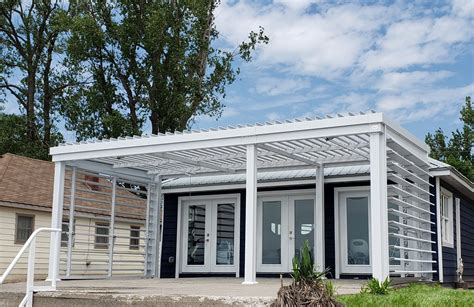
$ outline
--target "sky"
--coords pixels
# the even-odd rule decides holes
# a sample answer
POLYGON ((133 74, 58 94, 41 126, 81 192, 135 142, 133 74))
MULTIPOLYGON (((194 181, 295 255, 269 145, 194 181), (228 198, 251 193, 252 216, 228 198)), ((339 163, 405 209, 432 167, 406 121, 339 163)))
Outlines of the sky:
POLYGON ((224 48, 232 49, 247 38, 249 32, 263 26, 271 41, 257 50, 252 63, 240 63, 241 73, 238 80, 228 88, 226 97, 223 101, 226 106, 219 120, 202 117, 197 119, 194 128, 204 128, 234 124, 241 124, 309 116, 372 110, 383 112, 421 139, 429 132, 439 127, 446 131, 452 131, 460 126, 459 113, 466 95, 474 95, 474 0, 438 1, 333 1, 289 0, 255 1, 244 0, 240 1, 223 1, 216 11, 216 25, 220 33, 219 44, 224 48))
MULTIPOLYGON (((466 95, 474 95, 474 0, 434 1, 369 1, 257 0, 223 1, 216 11, 216 26, 221 35, 216 45, 224 49, 233 50, 248 37, 250 31, 257 31, 261 25, 270 39, 269 44, 261 46, 256 50, 251 64, 238 62, 241 72, 237 80, 227 88, 226 97, 222 100, 225 106, 221 118, 198 117, 191 128, 206 128, 330 114, 373 110, 383 112, 406 128, 420 139, 440 126, 446 133, 460 127, 459 114, 466 95)), ((12 99, 7 103, 5 113, 18 112, 18 104, 12 99)), ((67 140, 75 140, 74 134, 61 129, 67 140)))

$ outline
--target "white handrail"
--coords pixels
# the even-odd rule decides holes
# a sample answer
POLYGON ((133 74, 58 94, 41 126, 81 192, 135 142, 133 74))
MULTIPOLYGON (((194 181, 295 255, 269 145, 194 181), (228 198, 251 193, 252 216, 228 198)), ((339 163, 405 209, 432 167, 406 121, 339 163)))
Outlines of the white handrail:
MULTIPOLYGON (((34 285, 35 252, 36 248, 36 239, 37 235, 41 232, 53 232, 60 233, 62 230, 58 228, 39 228, 33 232, 18 253, 14 259, 0 278, 0 284, 4 283, 4 282, 19 260, 26 250, 29 248, 28 263, 27 277, 26 290, 26 294, 24 298, 21 302, 19 306, 32 306, 33 298, 33 292, 41 289, 39 288, 35 288, 34 285)), ((51 287, 42 287, 41 290, 52 291, 56 290, 56 277, 53 275, 51 287)), ((56 238, 56 240, 60 238, 56 238)))

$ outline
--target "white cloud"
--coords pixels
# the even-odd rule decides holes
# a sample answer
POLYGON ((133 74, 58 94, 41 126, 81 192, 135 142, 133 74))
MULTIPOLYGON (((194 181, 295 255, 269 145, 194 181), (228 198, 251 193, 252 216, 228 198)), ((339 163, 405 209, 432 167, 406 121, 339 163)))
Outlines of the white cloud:
POLYGON ((311 85, 310 81, 308 79, 300 78, 287 79, 281 78, 267 77, 257 79, 257 83, 255 89, 257 93, 269 96, 271 96, 294 93, 304 89, 308 89, 311 85))
POLYGON ((465 96, 473 93, 473 78, 464 78, 466 73, 458 71, 460 55, 470 54, 474 36, 474 0, 460 0, 434 4, 405 1, 382 2, 366 5, 342 1, 301 1, 279 0, 263 4, 244 0, 239 2, 224 3, 219 7, 216 22, 224 40, 233 47, 246 39, 249 32, 263 25, 271 43, 258 49, 253 66, 258 73, 254 78, 255 86, 250 89, 248 109, 254 111, 269 110, 264 116, 279 119, 283 108, 300 112, 322 114, 373 109, 386 112, 395 119, 405 122, 434 118, 442 114, 445 120, 454 119, 465 96), (251 95, 256 93, 272 98, 256 102, 251 95), (318 86, 325 90, 318 92, 314 89, 318 86))
POLYGON ((280 119, 281 117, 281 115, 275 112, 271 112, 267 114, 266 113, 266 118, 271 121, 280 119))
POLYGON ((392 72, 384 73, 375 86, 378 90, 383 91, 398 92, 398 91, 402 92, 408 89, 416 88, 422 86, 433 83, 446 78, 453 75, 453 73, 449 71, 442 70, 440 71, 420 71, 398 72, 392 72))
POLYGON ((451 115, 458 114, 460 105, 464 103, 464 98, 474 92, 474 83, 465 86, 450 88, 432 88, 419 90, 415 89, 401 93, 397 95, 384 95, 379 98, 377 104, 377 109, 387 113, 395 119, 401 122, 410 122, 418 120, 432 119, 436 116, 442 116, 445 118, 451 115))

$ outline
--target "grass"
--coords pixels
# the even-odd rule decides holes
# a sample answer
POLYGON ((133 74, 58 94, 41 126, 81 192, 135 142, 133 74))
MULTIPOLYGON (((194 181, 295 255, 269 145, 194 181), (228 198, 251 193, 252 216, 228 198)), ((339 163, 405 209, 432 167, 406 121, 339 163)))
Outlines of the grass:
POLYGON ((430 306, 440 306, 445 307, 456 306, 474 306, 474 291, 470 290, 454 289, 444 288, 438 285, 434 286, 419 284, 413 284, 406 287, 397 289, 391 289, 387 295, 378 295, 363 293, 351 295, 341 295, 336 298, 348 307, 357 306, 414 306, 419 307, 430 306))

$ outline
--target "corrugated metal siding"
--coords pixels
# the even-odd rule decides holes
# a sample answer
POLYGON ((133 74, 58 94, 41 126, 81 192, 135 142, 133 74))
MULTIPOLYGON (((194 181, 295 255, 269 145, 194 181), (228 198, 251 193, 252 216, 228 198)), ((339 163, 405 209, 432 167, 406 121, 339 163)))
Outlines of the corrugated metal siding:
MULTIPOLYGON (((163 188, 165 189, 185 187, 193 186, 214 185, 244 183, 246 178, 246 174, 237 174, 235 175, 222 175, 214 176, 192 177, 187 177, 172 179, 163 183, 163 188)), ((307 169, 303 170, 282 171, 274 172, 261 172, 257 174, 258 181, 276 181, 281 180, 304 179, 313 178, 316 176, 315 169, 307 169)), ((326 177, 335 176, 341 176, 367 174, 369 171, 369 165, 362 165, 360 166, 353 166, 341 167, 325 168, 324 171, 326 177)))

